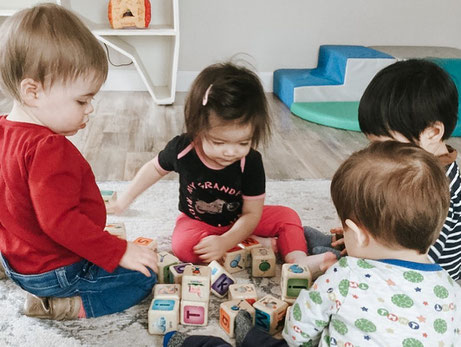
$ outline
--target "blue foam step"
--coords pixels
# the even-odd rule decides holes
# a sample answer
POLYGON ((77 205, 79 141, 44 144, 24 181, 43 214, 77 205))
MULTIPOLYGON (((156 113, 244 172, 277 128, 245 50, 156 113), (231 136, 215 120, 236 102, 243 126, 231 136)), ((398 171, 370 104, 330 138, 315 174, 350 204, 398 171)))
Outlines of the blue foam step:
POLYGON ((309 86, 334 85, 340 85, 344 83, 344 78, 348 59, 353 58, 359 59, 384 58, 393 58, 389 55, 364 46, 334 45, 322 45, 319 50, 318 67, 313 69, 281 69, 274 71, 273 90, 283 103, 290 107, 294 100, 294 90, 296 87, 309 86))

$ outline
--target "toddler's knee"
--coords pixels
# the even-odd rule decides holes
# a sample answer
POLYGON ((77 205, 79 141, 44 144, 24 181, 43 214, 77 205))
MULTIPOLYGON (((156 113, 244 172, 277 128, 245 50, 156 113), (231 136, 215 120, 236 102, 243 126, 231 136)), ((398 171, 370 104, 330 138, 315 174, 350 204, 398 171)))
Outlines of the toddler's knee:
POLYGON ((301 220, 297 212, 291 208, 284 206, 280 206, 280 212, 281 214, 284 218, 283 219, 285 223, 302 225, 301 224, 301 220))
POLYGON ((150 291, 155 284, 157 284, 158 280, 158 275, 154 271, 149 268, 148 268, 150 275, 150 277, 149 277, 142 273, 136 271, 136 278, 132 277, 132 283, 130 284, 134 284, 138 286, 137 287, 141 288, 146 291, 150 291))
POLYGON ((189 245, 186 245, 178 243, 172 243, 172 251, 175 256, 183 262, 197 264, 199 259, 193 250, 193 247, 189 245))
POLYGON ((148 286, 149 286, 153 287, 158 281, 158 275, 153 270, 149 269, 149 271, 151 275, 150 277, 147 277, 148 286))

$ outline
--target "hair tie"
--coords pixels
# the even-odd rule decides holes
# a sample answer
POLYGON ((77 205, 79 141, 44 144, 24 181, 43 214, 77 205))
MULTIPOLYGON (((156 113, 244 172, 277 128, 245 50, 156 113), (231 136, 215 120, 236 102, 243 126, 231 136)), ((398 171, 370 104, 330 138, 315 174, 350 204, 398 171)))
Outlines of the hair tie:
POLYGON ((207 105, 208 100, 208 96, 211 89, 213 85, 214 84, 210 84, 206 91, 202 100, 202 105, 205 106, 207 105))

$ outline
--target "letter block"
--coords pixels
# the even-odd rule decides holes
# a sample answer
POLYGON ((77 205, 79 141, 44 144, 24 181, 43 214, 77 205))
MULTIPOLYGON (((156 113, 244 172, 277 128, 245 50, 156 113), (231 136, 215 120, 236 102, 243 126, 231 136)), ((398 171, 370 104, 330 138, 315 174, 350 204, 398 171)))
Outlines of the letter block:
POLYGON ((219 316, 219 323, 221 327, 231 338, 234 337, 235 319, 239 311, 243 309, 249 312, 252 317, 253 323, 254 325, 255 317, 255 309, 245 300, 233 300, 221 303, 220 307, 219 316))
POLYGON ((105 230, 111 234, 118 237, 122 239, 126 239, 126 231, 124 223, 112 223, 110 224, 106 224, 105 228, 103 229, 105 230))
POLYGON ((256 314, 255 326, 256 326, 272 335, 282 330, 284 325, 284 320, 286 312, 288 305, 285 301, 280 300, 270 295, 267 295, 260 300, 255 302, 253 306, 256 310, 255 314, 256 314))
POLYGON ((259 247, 262 247, 260 243, 251 237, 246 239, 237 245, 243 249, 247 250, 247 257, 245 263, 246 267, 250 267, 252 263, 251 262, 251 249, 259 247))
POLYGON ((239 299, 239 300, 244 299, 251 305, 252 305, 258 300, 256 290, 254 284, 232 284, 229 288, 229 293, 228 295, 230 300, 234 300, 239 299))
POLYGON ((184 270, 187 265, 194 265, 191 263, 181 263, 176 265, 170 266, 169 271, 169 282, 172 283, 176 283, 181 284, 182 282, 182 278, 184 270))
POLYGON ((308 266, 296 264, 283 264, 282 269, 281 282, 282 300, 283 300, 289 303, 294 303, 294 302, 298 296, 301 289, 307 289, 311 286, 312 282, 312 276, 308 266))
POLYGON ((207 266, 187 265, 184 270, 182 281, 182 299, 188 301, 200 301, 208 303, 210 294, 210 287, 211 269, 207 266))
POLYGON ((181 298, 181 285, 179 284, 156 284, 153 289, 153 294, 154 298, 172 299, 176 299, 179 301, 181 298))
POLYGON ((163 251, 158 253, 158 263, 157 263, 159 271, 158 272, 158 283, 168 283, 169 281, 169 267, 171 266, 179 263, 179 259, 171 254, 165 251, 163 251))
POLYGON ((101 190, 101 194, 104 202, 106 204, 109 202, 115 201, 117 197, 117 193, 116 191, 108 190, 101 190))
POLYGON ((236 246, 226 252, 221 261, 222 266, 231 274, 245 269, 248 250, 244 249, 240 247, 236 246))
POLYGON ((227 295, 230 284, 231 285, 237 282, 217 261, 213 261, 208 265, 211 270, 211 292, 217 296, 221 298, 227 295))
POLYGON ((199 301, 195 301, 181 300, 181 311, 180 318, 181 324, 186 325, 205 326, 208 322, 208 302, 199 301))
POLYGON ((177 330, 179 319, 179 300, 175 299, 166 299, 154 298, 150 306, 148 313, 148 332, 151 334, 157 334, 161 335, 171 331, 177 330))
POLYGON ((156 251, 157 249, 157 242, 151 238, 139 237, 133 241, 133 243, 148 247, 149 248, 156 251))
POLYGON ((275 276, 275 272, 276 258, 274 253, 272 249, 261 247, 251 249, 252 263, 252 277, 271 277, 275 276))

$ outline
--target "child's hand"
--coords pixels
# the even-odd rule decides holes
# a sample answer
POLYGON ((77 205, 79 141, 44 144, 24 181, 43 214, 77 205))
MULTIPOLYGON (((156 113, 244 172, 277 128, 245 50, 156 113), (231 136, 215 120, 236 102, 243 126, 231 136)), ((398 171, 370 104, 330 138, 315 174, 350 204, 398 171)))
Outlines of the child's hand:
POLYGON ((332 234, 332 241, 331 246, 336 249, 341 250, 341 255, 343 256, 347 254, 347 251, 345 247, 343 235, 344 231, 341 226, 336 228, 330 229, 330 233, 332 234))
POLYGON ((145 246, 138 245, 131 242, 127 242, 127 248, 125 253, 121 259, 119 265, 127 269, 138 271, 150 278, 151 275, 148 268, 152 269, 156 273, 158 272, 157 259, 157 252, 145 246))
POLYGON ((199 255, 200 258, 205 262, 210 262, 214 260, 218 260, 223 257, 226 252, 230 247, 227 246, 227 242, 225 242, 222 236, 213 235, 203 238, 194 248, 194 252, 199 255))
POLYGON ((122 204, 121 200, 117 199, 119 200, 110 201, 107 203, 106 208, 108 214, 112 214, 119 215, 123 213, 127 206, 124 204, 122 204))

